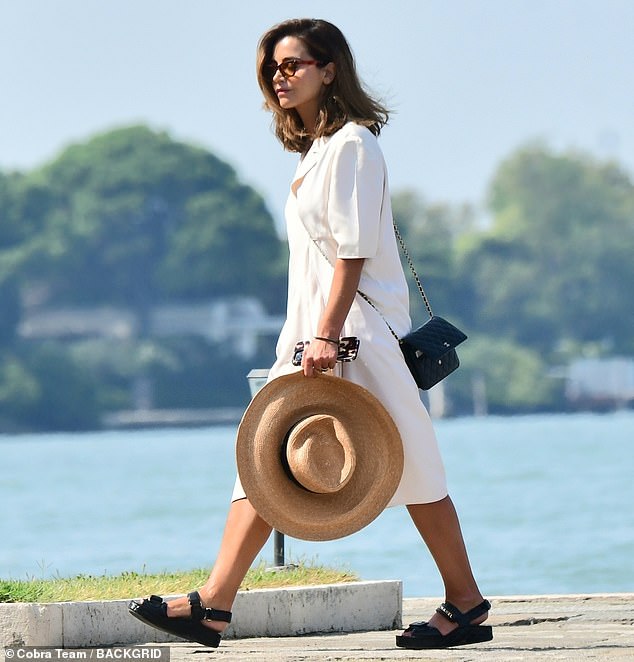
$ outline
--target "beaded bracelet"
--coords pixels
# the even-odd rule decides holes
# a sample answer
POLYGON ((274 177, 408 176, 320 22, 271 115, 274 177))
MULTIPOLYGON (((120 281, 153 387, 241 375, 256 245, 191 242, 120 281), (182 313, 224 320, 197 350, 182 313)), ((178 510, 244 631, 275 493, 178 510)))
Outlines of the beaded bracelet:
POLYGON ((314 336, 314 339, 337 345, 338 347, 340 343, 338 339, 331 338, 325 337, 314 336))

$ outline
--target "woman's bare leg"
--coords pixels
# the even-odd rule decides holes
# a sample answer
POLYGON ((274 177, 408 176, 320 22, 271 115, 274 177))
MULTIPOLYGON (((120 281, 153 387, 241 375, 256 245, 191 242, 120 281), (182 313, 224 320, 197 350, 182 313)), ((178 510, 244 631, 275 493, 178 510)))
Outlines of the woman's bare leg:
MULTIPOLYGON (((267 540, 271 532, 271 528, 255 511, 247 498, 232 502, 229 510, 219 552, 208 579, 199 590, 203 606, 230 611, 238 589, 245 575, 267 540)), ((191 609, 186 597, 168 602, 168 616, 189 616, 191 609)), ((209 621, 202 621, 202 623, 218 631, 224 630, 227 624, 223 622, 209 621)))
MULTIPOLYGON (((467 611, 481 603, 483 598, 475 581, 467 554, 458 518, 453 504, 449 496, 441 500, 427 504, 407 505, 410 516, 434 558, 444 584, 446 601, 450 602, 463 612, 467 611)), ((458 626, 435 612, 428 624, 437 628, 444 635, 458 626)), ((473 622, 477 624, 483 622, 487 618, 486 614, 473 622)))

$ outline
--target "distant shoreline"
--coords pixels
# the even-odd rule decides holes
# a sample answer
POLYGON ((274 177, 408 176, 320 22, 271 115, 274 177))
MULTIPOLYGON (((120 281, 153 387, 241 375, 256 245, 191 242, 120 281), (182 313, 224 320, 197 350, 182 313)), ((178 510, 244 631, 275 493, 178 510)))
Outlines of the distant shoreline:
POLYGON ((225 407, 223 408, 195 409, 154 409, 124 410, 108 413, 102 417, 103 429, 138 429, 156 427, 197 427, 236 424, 240 421, 244 411, 244 407, 225 407))

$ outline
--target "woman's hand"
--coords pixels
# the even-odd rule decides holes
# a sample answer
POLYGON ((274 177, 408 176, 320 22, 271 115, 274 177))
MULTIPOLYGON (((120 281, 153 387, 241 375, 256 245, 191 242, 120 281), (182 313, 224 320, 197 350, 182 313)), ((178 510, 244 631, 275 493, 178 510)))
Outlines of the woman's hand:
POLYGON ((309 377, 314 376, 319 372, 324 372, 335 367, 338 351, 338 346, 331 342, 317 339, 313 339, 308 346, 304 348, 302 359, 302 366, 304 375, 309 377))
POLYGON ((316 336, 304 350, 302 361, 302 368, 306 376, 313 376, 318 372, 334 368, 337 359, 338 347, 337 340, 356 294, 364 262, 364 258, 354 258, 344 259, 338 258, 335 264, 333 278, 326 306, 315 333, 316 336), (319 336, 329 340, 318 340, 319 336))

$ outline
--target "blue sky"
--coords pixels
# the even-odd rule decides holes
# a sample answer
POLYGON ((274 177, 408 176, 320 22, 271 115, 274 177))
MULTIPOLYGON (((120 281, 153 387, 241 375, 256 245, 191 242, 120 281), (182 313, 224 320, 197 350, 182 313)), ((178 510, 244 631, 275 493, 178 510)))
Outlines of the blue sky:
POLYGON ((281 3, 255 1, 171 0, 0 0, 0 169, 27 169, 52 159, 65 146, 112 127, 142 122, 208 148, 233 165, 242 179, 260 191, 279 221, 297 156, 284 153, 270 131, 270 117, 262 111, 254 70, 256 40, 271 25, 290 16, 318 16, 336 23, 348 37, 365 82, 396 110, 381 140, 390 171, 392 189, 413 188, 430 201, 483 204, 489 180, 502 159, 528 140, 542 140, 556 149, 582 148, 602 158, 615 158, 634 173, 634 0, 405 0, 351 0, 281 3))

